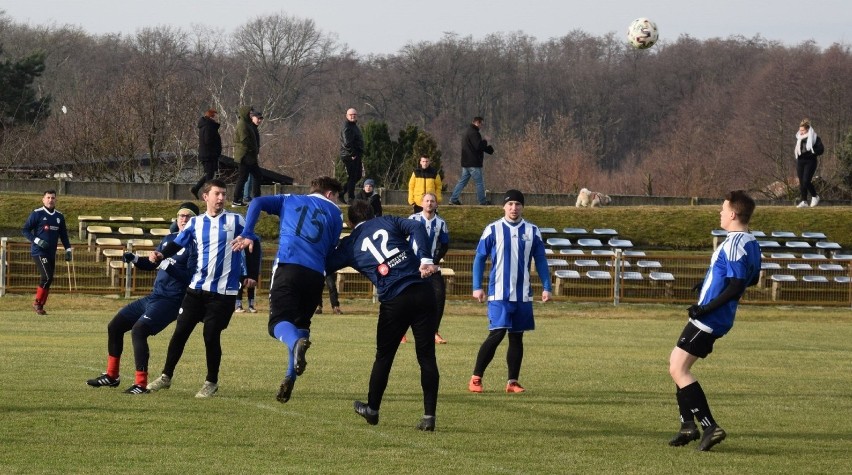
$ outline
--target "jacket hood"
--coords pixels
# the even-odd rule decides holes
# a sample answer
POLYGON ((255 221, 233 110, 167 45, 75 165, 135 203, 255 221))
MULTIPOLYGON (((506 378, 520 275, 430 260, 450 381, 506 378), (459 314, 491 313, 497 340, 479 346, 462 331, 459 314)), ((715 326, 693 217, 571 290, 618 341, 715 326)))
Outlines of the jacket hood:
POLYGON ((238 112, 239 119, 250 121, 250 119, 249 114, 253 107, 251 106, 245 105, 239 107, 238 112))
POLYGON ((202 128, 210 126, 210 127, 214 127, 214 129, 218 129, 220 126, 220 124, 211 119, 210 119, 205 116, 201 116, 197 124, 197 128, 202 129, 202 128))

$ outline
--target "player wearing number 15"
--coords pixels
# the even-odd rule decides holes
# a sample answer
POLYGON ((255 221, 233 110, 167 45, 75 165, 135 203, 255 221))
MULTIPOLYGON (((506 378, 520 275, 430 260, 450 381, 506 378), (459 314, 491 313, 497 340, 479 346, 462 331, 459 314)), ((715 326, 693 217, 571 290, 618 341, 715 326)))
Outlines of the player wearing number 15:
POLYGON ((342 190, 342 185, 334 178, 323 176, 312 180, 310 194, 306 195, 284 194, 254 198, 247 209, 246 226, 242 234, 233 244, 234 250, 240 250, 250 246, 258 239, 254 232, 261 211, 280 217, 279 243, 278 252, 273 265, 270 293, 270 309, 268 329, 270 335, 287 345, 289 356, 288 367, 277 395, 277 401, 284 403, 290 399, 296 377, 304 372, 306 364, 305 354, 311 343, 309 339, 311 318, 321 300, 325 279, 326 258, 338 243, 343 224, 340 210, 333 200, 342 190))
POLYGON ((402 337, 410 326, 414 334, 417 360, 420 368, 425 413, 417 428, 426 431, 434 431, 439 377, 435 354, 434 336, 436 329, 436 302, 434 293, 427 277, 439 271, 433 263, 425 226, 417 221, 392 216, 372 217, 372 209, 366 201, 356 199, 348 210, 348 219, 353 228, 352 233, 342 240, 328 260, 328 271, 332 272, 346 266, 352 266, 376 285, 380 305, 376 339, 376 354, 370 378, 367 404, 355 400, 355 411, 372 425, 378 424, 380 406, 394 359, 402 337), (416 243, 416 252, 410 241, 416 243))

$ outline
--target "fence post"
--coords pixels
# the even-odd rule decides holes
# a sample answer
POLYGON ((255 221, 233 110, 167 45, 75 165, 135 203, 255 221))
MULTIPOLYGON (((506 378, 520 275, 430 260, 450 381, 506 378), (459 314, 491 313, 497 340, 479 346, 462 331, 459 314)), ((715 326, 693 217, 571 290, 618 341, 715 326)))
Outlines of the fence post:
MULTIPOLYGON (((131 275, 132 271, 132 263, 125 263, 125 291, 124 298, 131 298, 131 285, 132 279, 131 275)), ((126 246, 126 252, 133 252, 133 240, 128 240, 126 246)))
POLYGON ((614 263, 614 293, 613 302, 614 306, 618 306, 620 301, 621 281, 620 276, 621 272, 622 258, 622 249, 616 248, 615 252, 614 263))
POLYGON ((0 297, 5 296, 6 292, 7 268, 8 264, 7 253, 8 238, 3 236, 0 240, 0 297))

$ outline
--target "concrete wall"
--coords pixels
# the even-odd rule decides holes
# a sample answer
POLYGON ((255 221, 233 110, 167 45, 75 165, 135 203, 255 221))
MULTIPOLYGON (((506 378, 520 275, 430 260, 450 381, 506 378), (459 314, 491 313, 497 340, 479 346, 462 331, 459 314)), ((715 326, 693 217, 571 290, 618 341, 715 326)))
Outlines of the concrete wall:
MULTIPOLYGON (((123 198, 161 200, 189 200, 193 198, 189 190, 192 184, 186 183, 135 183, 87 182, 44 179, 46 180, 0 180, 0 192, 40 193, 48 189, 56 189, 59 195, 83 196, 118 199, 123 198)), ((612 201, 611 206, 674 205, 706 205, 719 204, 721 197, 704 198, 625 195, 610 195, 612 201)), ((537 206, 575 206, 576 194, 536 194, 530 193, 525 195, 526 204, 537 206)), ((385 205, 407 205, 407 191, 379 189, 385 205)), ((263 195, 278 193, 306 193, 309 188, 305 185, 282 186, 278 185, 262 186, 263 195)), ((762 200, 756 200, 762 206, 792 206, 793 202, 762 200)), ((465 204, 477 203, 475 192, 461 193, 461 202, 465 204)), ((840 201, 822 200, 820 206, 829 206, 833 205, 848 206, 852 205, 852 201, 840 201)), ((502 192, 487 192, 487 199, 498 205, 502 200, 502 192)), ((443 193, 443 203, 447 203, 450 192, 443 193)), ((229 188, 229 193, 233 193, 233 183, 229 188)))

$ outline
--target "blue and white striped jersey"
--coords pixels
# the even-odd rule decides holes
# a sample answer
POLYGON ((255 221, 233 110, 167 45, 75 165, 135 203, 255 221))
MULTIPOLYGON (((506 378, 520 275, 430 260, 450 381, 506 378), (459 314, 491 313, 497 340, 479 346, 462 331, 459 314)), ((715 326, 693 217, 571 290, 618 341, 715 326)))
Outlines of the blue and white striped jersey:
POLYGON ((492 264, 487 293, 489 301, 498 300, 516 302, 532 302, 531 271, 531 263, 534 258, 537 272, 545 290, 551 291, 551 282, 545 254, 545 247, 538 227, 522 219, 519 223, 512 223, 503 218, 487 225, 477 246, 473 278, 473 290, 482 289, 482 266, 477 270, 476 260, 484 267, 485 258, 490 258, 492 264))
POLYGON ((326 258, 334 249, 339 241, 343 223, 340 209, 337 205, 318 193, 307 195, 285 194, 258 197, 252 200, 247 211, 246 226, 242 236, 256 241, 254 228, 261 211, 279 216, 280 221, 278 253, 276 257, 275 266, 279 263, 297 264, 324 274, 326 265, 326 258))
MULTIPOLYGON (((441 217, 436 214, 434 218, 430 220, 425 217, 422 213, 416 213, 409 216, 409 219, 415 220, 424 224, 427 233, 427 237, 430 243, 430 253, 434 259, 439 244, 449 244, 449 234, 447 224, 441 217)), ((416 243, 412 243, 415 253, 417 250, 416 243)), ((439 264, 436 260, 435 264, 439 264)))
POLYGON ((240 279, 244 272, 244 252, 232 252, 230 243, 243 232, 245 224, 243 215, 225 211, 215 217, 204 214, 191 218, 184 229, 173 241, 180 247, 195 246, 198 252, 195 272, 189 284, 189 288, 227 295, 236 295, 241 285, 240 279))
MULTIPOLYGON (((754 236, 747 232, 729 232, 726 238, 713 254, 701 291, 698 304, 704 305, 716 298, 727 287, 727 279, 734 278, 743 280, 747 284, 756 281, 761 267, 761 256, 759 246, 754 236)), ((715 335, 720 336, 724 335, 732 328, 739 298, 728 301, 723 305, 701 317, 699 321, 691 320, 696 326, 715 335)))

